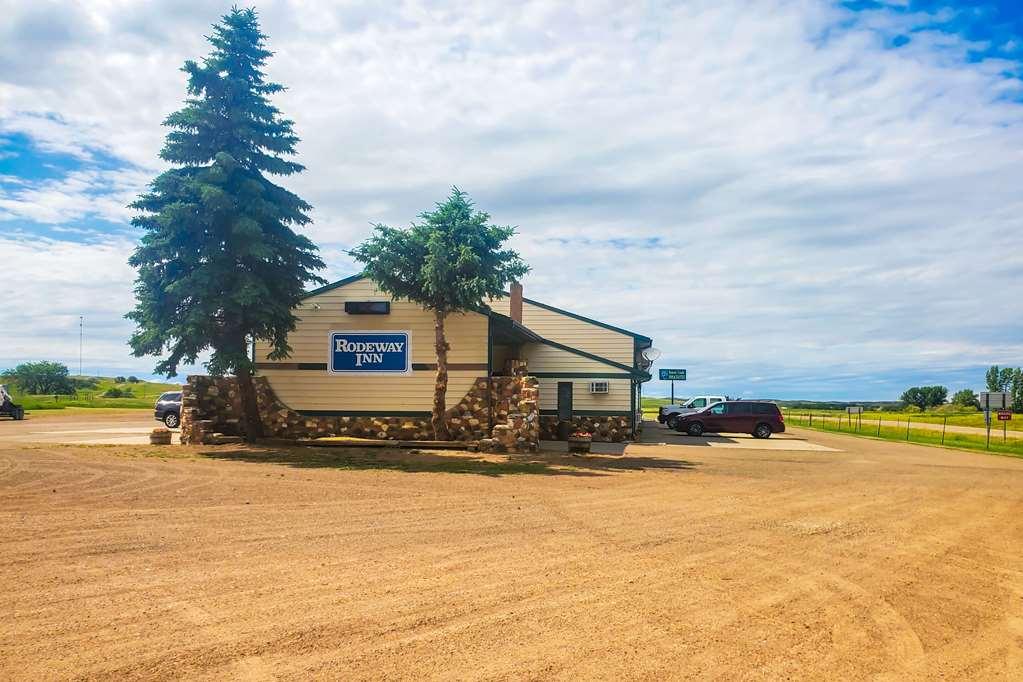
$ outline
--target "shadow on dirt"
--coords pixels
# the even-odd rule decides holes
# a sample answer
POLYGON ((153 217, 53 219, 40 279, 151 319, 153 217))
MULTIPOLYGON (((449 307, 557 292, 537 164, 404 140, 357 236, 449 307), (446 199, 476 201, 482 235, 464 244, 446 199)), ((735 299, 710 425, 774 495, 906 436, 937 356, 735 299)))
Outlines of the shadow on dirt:
POLYGON ((273 447, 254 445, 200 450, 197 455, 203 458, 229 461, 285 465, 298 468, 320 468, 344 470, 388 470, 415 473, 435 473, 472 474, 497 477, 506 475, 603 476, 617 471, 666 470, 688 470, 698 465, 689 461, 650 457, 611 456, 594 455, 578 457, 560 453, 544 452, 526 455, 485 455, 460 451, 378 448, 327 448, 288 446, 273 447))

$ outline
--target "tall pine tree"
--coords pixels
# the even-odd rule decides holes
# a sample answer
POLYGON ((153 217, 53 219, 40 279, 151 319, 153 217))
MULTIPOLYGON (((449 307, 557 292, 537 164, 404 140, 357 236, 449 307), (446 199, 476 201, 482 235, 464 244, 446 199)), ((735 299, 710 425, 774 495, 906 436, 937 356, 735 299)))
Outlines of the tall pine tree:
POLYGON ((211 53, 199 64, 189 59, 181 70, 188 74, 188 97, 183 108, 169 116, 163 124, 171 128, 159 157, 176 166, 159 175, 131 207, 141 212, 131 222, 146 232, 128 263, 138 269, 135 292, 138 305, 126 316, 138 325, 129 342, 135 356, 164 356, 155 371, 173 377, 180 363, 194 363, 201 352, 212 351, 206 367, 211 375, 233 374, 237 377, 244 409, 246 436, 251 439, 263 435, 252 380, 253 363, 248 345, 258 339, 272 346, 271 360, 289 357, 288 334, 297 324, 292 310, 299 302, 308 283, 324 283, 314 272, 324 266, 313 243, 292 229, 308 223, 310 206, 296 195, 269 181, 264 174, 292 175, 305 167, 284 157, 295 155, 296 136, 291 122, 267 98, 284 87, 264 80, 262 68, 270 55, 254 9, 234 9, 212 28, 211 53))

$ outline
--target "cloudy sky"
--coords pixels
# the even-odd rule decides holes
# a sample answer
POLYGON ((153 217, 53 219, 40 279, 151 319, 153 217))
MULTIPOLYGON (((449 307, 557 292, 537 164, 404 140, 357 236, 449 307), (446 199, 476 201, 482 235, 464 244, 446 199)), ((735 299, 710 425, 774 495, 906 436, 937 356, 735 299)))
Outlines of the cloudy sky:
MULTIPOLYGON (((267 75, 290 88, 275 100, 302 136, 298 158, 309 170, 284 182, 316 207, 308 234, 320 247, 331 279, 356 271, 344 251, 369 235, 372 221, 402 226, 458 184, 499 223, 519 226, 515 244, 534 269, 524 282, 527 296, 647 334, 664 353, 658 367, 687 367, 691 379, 679 392, 801 398, 892 399, 908 385, 927 383, 979 388, 987 364, 1023 364, 1023 83, 1023 22, 1013 0, 963 3, 772 0, 649 2, 342 3, 297 1, 256 3, 275 55, 267 75)), ((204 1, 60 3, 0 0, 0 368, 33 359, 61 360, 78 370, 78 316, 86 318, 85 373, 150 373, 156 360, 131 358, 126 345, 134 274, 126 262, 136 238, 126 206, 161 168, 162 119, 181 105, 186 81, 180 65, 209 51, 202 35, 230 4, 204 1)), ((667 391, 655 380, 647 394, 667 391)))

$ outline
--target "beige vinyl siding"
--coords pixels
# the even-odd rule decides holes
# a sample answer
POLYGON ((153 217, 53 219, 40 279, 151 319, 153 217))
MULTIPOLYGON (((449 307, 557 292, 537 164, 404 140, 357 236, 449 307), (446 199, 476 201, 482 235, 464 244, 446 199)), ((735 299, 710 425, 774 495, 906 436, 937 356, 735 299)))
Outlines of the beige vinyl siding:
MULTIPOLYGON (((299 321, 295 330, 289 336, 292 353, 285 363, 329 363, 329 332, 334 331, 408 331, 412 363, 436 364, 433 314, 409 302, 392 301, 389 315, 350 315, 344 312, 345 301, 387 301, 391 297, 379 291, 370 279, 361 279, 304 300, 296 311, 299 321)), ((324 370, 261 369, 257 372, 266 377, 281 400, 295 410, 371 411, 382 415, 390 411, 429 411, 432 407, 435 374, 434 370, 416 370, 406 375, 332 375, 324 370)), ((487 362, 488 319, 483 314, 471 313, 447 316, 446 337, 451 347, 448 354, 448 363, 479 364, 485 366, 487 362)), ((450 370, 447 397, 449 407, 466 394, 475 378, 487 375, 484 368, 477 370, 450 370)), ((257 343, 255 353, 257 363, 269 362, 267 344, 257 343)))
POLYGON ((557 386, 559 382, 572 381, 573 385, 573 411, 594 411, 621 412, 628 413, 631 409, 630 381, 626 379, 571 379, 541 378, 539 380, 540 410, 557 410, 557 386), (590 381, 608 381, 609 394, 590 394, 590 381))
MULTIPOLYGON (((431 313, 414 304, 396 301, 391 303, 391 312, 387 315, 349 315, 344 312, 344 302, 349 301, 387 301, 391 298, 378 290, 370 279, 362 279, 304 300, 295 313, 300 319, 295 331, 290 334, 288 339, 293 351, 287 362, 328 362, 329 332, 333 330, 366 331, 410 331, 411 363, 436 363, 434 345, 434 319, 431 313)), ((447 340, 451 347, 447 356, 450 363, 487 363, 488 320, 483 314, 474 313, 449 315, 445 324, 447 340)), ((256 362, 266 362, 269 349, 263 344, 256 344, 256 362)))
POLYGON ((542 344, 528 344, 523 347, 522 353, 525 357, 529 372, 547 373, 554 372, 590 372, 622 373, 624 370, 610 366, 604 363, 575 354, 565 350, 542 344))
MULTIPOLYGON (((634 362, 634 337, 618 332, 556 312, 546 309, 524 301, 522 323, 542 337, 631 367, 634 362)), ((491 307, 497 312, 508 316, 510 310, 508 297, 490 301, 491 307)))
MULTIPOLYGON (((325 371, 305 370, 260 370, 260 374, 267 377, 279 399, 294 410, 312 410, 367 411, 382 415, 398 412, 429 412, 432 408, 435 371, 415 371, 408 375, 398 376, 357 376, 329 375, 325 371)), ((466 394, 478 376, 485 376, 486 371, 449 371, 449 382, 447 394, 448 407, 452 406, 466 394)))

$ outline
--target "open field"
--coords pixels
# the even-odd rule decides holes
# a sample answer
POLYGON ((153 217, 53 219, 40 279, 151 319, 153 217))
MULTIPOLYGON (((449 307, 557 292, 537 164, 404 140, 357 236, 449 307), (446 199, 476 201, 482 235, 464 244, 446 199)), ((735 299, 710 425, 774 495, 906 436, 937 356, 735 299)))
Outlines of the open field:
POLYGON ((686 443, 652 424, 645 445, 631 445, 621 455, 505 457, 464 453, 31 444, 9 442, 0 423, 0 640, 0 678, 168 679, 448 678, 870 678, 1019 679, 1023 665, 1023 461, 802 430, 765 442, 739 437, 688 439, 686 443))
POLYGON ((843 415, 814 413, 811 418, 810 413, 786 413, 787 425, 826 431, 834 431, 851 434, 855 436, 967 449, 1023 457, 1023 432, 1003 430, 999 422, 993 420, 990 441, 984 429, 968 426, 947 425, 916 421, 903 416, 901 422, 896 420, 898 415, 879 420, 849 420, 843 415))
MULTIPOLYGON (((900 421, 904 424, 908 417, 913 423, 923 424, 928 423, 940 426, 947 421, 948 426, 969 427, 979 429, 985 429, 984 413, 979 411, 944 414, 937 412, 913 412, 865 411, 862 416, 865 423, 869 421, 876 424, 879 418, 884 422, 900 421)), ((815 415, 824 415, 832 419, 845 418, 847 413, 843 410, 816 410, 792 409, 781 407, 785 415, 806 415, 811 413, 815 415)), ((1023 432, 1023 417, 1015 414, 1013 419, 1004 423, 1008 431, 1018 431, 1023 432)), ((993 420, 992 425, 993 430, 997 425, 998 432, 1002 430, 1003 423, 993 420)))
POLYGON ((19 392, 16 387, 11 386, 15 401, 28 411, 64 409, 71 407, 80 408, 134 409, 153 408, 156 398, 164 392, 181 389, 181 383, 166 383, 142 381, 135 383, 116 383, 112 377, 94 377, 97 381, 96 388, 81 389, 76 396, 50 395, 32 395, 19 392), (109 389, 115 387, 123 390, 130 389, 134 396, 129 398, 106 398, 102 395, 109 389))

